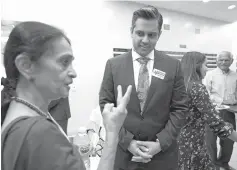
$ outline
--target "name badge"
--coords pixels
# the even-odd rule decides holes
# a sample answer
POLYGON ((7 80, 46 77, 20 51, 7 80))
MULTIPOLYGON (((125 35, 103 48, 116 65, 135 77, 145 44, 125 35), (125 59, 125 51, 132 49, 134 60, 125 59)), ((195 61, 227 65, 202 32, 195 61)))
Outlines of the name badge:
POLYGON ((152 76, 156 77, 163 80, 165 77, 166 73, 162 71, 157 69, 153 69, 152 74, 152 76))

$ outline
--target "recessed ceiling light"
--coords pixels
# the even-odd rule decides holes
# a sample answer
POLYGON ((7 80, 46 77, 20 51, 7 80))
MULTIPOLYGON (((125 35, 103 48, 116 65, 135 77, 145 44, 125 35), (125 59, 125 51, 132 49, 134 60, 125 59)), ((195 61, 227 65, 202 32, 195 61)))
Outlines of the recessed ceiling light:
POLYGON ((231 5, 227 8, 229 9, 233 9, 237 6, 235 5, 231 5))
POLYGON ((201 0, 205 3, 206 3, 210 1, 211 0, 201 0))
POLYGON ((188 28, 192 26, 192 23, 188 22, 183 26, 187 28, 188 28))

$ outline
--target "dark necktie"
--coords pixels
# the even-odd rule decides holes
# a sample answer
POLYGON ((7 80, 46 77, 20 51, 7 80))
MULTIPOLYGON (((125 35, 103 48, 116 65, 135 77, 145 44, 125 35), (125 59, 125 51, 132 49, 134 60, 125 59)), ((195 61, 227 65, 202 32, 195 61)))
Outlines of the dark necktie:
POLYGON ((137 93, 138 97, 140 101, 141 112, 142 111, 143 111, 145 103, 146 100, 149 87, 149 74, 147 66, 147 64, 150 59, 145 57, 140 57, 142 58, 138 58, 137 60, 141 65, 139 72, 138 80, 137 93))

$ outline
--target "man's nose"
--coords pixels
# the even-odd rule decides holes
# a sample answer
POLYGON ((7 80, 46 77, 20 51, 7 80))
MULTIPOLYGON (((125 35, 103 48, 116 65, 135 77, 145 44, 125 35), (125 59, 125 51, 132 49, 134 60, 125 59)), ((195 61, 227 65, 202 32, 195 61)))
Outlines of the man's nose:
POLYGON ((145 35, 142 40, 143 43, 149 43, 149 39, 147 35, 145 35))

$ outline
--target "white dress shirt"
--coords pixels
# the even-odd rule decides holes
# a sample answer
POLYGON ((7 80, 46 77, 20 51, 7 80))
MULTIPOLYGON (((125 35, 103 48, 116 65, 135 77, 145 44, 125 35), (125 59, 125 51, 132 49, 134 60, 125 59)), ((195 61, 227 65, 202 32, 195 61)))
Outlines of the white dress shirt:
MULTIPOLYGON (((133 64, 134 76, 135 86, 137 90, 138 82, 139 72, 141 65, 137 60, 139 58, 143 56, 141 56, 136 52, 133 50, 132 51, 133 64)), ((154 50, 152 51, 145 57, 149 58, 150 58, 150 59, 147 64, 147 67, 149 75, 149 85, 151 84, 152 74, 153 67, 154 63, 154 50)))
POLYGON ((207 72, 206 76, 203 82, 205 84, 210 95, 210 99, 214 102, 216 103, 231 104, 237 104, 237 100, 236 96, 237 92, 236 90, 237 86, 237 73, 231 70, 227 73, 224 73, 221 69, 217 68, 213 70, 207 72))

